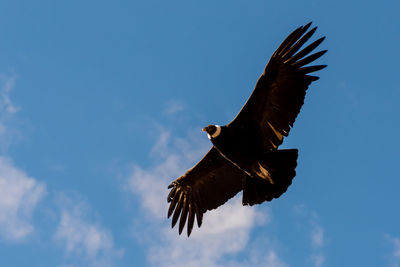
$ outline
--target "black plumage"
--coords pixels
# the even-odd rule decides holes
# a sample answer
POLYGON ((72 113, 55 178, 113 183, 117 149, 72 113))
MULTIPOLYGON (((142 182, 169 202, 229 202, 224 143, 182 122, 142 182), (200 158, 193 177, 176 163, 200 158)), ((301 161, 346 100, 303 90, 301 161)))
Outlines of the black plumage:
POLYGON ((171 190, 168 196, 169 207, 168 217, 172 216, 172 228, 179 221, 179 235, 187 221, 187 236, 191 234, 195 218, 199 227, 202 223, 203 214, 208 210, 216 209, 239 192, 243 191, 242 205, 254 205, 277 198, 285 192, 296 174, 295 169, 297 165, 298 149, 277 149, 282 143, 284 137, 288 135, 304 102, 306 91, 311 82, 315 81, 319 78, 310 74, 326 67, 326 65, 305 66, 322 56, 326 50, 309 55, 326 37, 320 38, 301 50, 300 49, 316 31, 316 27, 307 32, 311 23, 296 29, 285 39, 271 57, 263 73, 258 80, 254 90, 246 103, 233 121, 225 126, 210 125, 204 128, 212 142, 213 146, 201 161, 170 185, 171 190))

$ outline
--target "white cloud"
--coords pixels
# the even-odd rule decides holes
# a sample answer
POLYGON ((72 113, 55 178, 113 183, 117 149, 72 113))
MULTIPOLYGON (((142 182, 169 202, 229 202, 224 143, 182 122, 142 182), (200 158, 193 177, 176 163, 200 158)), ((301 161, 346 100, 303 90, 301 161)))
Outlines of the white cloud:
POLYGON ((255 226, 267 224, 270 219, 268 207, 264 207, 260 213, 260 208, 252 207, 242 207, 240 195, 217 209, 205 214, 202 227, 194 229, 190 238, 183 234, 179 237, 177 229, 170 229, 170 220, 166 220, 167 206, 166 197, 168 193, 167 185, 193 165, 203 156, 210 147, 209 141, 205 138, 201 138, 192 131, 189 132, 189 137, 184 139, 180 138, 171 138, 171 131, 161 128, 160 136, 152 151, 152 155, 158 155, 153 166, 145 169, 135 164, 129 179, 128 189, 139 197, 145 219, 139 218, 135 219, 134 235, 148 246, 148 260, 152 266, 183 266, 187 267, 222 266, 265 266, 278 267, 287 266, 279 258, 275 250, 270 247, 259 247, 260 253, 243 259, 238 259, 235 255, 244 251, 249 244, 250 232, 255 226))
POLYGON ((395 258, 400 259, 400 239, 398 238, 393 238, 393 244, 394 248, 393 253, 393 257, 397 257, 395 258))
POLYGON ((0 234, 3 238, 16 241, 21 240, 33 232, 34 228, 31 222, 32 214, 38 202, 45 196, 46 192, 45 185, 26 175, 27 174, 15 167, 10 160, 4 157, 0 157, 0 234))
MULTIPOLYGON (((265 257, 265 262, 264 266, 273 267, 287 267, 288 265, 280 260, 279 258, 274 251, 270 250, 267 254, 266 259, 265 257)), ((254 266, 260 266, 260 264, 258 264, 254 266)))
POLYGON ((324 230, 321 226, 317 221, 316 216, 312 216, 311 223, 312 227, 311 234, 311 238, 312 250, 311 259, 315 267, 319 267, 323 265, 325 258, 323 251, 324 243, 324 230))
POLYGON ((90 210, 88 206, 85 203, 81 202, 77 204, 71 204, 61 209, 60 222, 54 236, 55 240, 64 247, 67 254, 67 256, 81 256, 89 262, 93 266, 111 266, 114 258, 118 258, 122 256, 124 250, 119 250, 114 247, 113 237, 110 232, 102 227, 99 223, 90 221, 87 217, 90 210))
POLYGON ((34 231, 34 227, 32 224, 32 215, 38 203, 46 194, 46 187, 44 183, 39 182, 33 178, 29 177, 26 173, 14 166, 11 159, 4 155, 7 147, 15 133, 9 126, 10 121, 18 110, 11 101, 9 95, 13 88, 15 80, 15 77, 7 77, 0 75, 0 144, 2 155, 0 155, 0 237, 8 240, 21 241, 34 231))
POLYGON ((0 111, 3 116, 6 114, 14 114, 20 109, 14 105, 11 101, 9 97, 9 95, 13 88, 15 84, 15 78, 14 76, 8 77, 0 75, 0 81, 2 84, 2 88, 0 92, 0 111))
POLYGON ((165 112, 169 115, 173 115, 180 112, 184 110, 184 105, 182 103, 175 100, 171 100, 166 103, 166 105, 165 112))
POLYGON ((308 222, 310 229, 311 252, 310 259, 314 266, 318 267, 322 266, 325 261, 325 258, 323 250, 325 243, 324 229, 323 228, 318 221, 319 216, 316 212, 311 210, 303 204, 294 206, 294 212, 298 215, 306 218, 308 222))
POLYGON ((386 234, 385 237, 388 242, 389 240, 390 245, 392 246, 392 250, 389 258, 391 265, 389 266, 395 267, 399 267, 400 265, 400 238, 389 236, 391 235, 386 234))
POLYGON ((14 105, 11 100, 9 96, 14 86, 15 82, 15 77, 13 76, 9 77, 9 76, 0 75, 0 154, 5 154, 9 146, 12 142, 19 134, 12 126, 12 122, 16 119, 15 115, 19 108, 14 105))
POLYGON ((314 253, 311 255, 311 259, 314 265, 315 266, 317 267, 322 266, 323 262, 324 264, 325 259, 324 255, 321 253, 314 253))
MULTIPOLYGON (((7 149, 17 132, 11 127, 15 119, 15 113, 20 109, 11 102, 9 95, 13 88, 15 81, 15 77, 0 76, 0 145, 1 149, 0 157, 0 236, 6 239, 19 241, 23 239, 33 232, 34 228, 31 222, 33 212, 38 203, 46 194, 46 188, 45 184, 30 177, 24 172, 15 167, 10 159, 6 156, 2 156, 1 154, 6 154, 7 149)), ((91 222, 87 217, 89 210, 88 206, 82 202, 73 204, 69 199, 63 198, 64 203, 60 213, 60 222, 54 235, 54 239, 59 243, 63 245, 68 256, 83 256, 91 266, 111 266, 114 259, 122 256, 123 251, 115 248, 111 233, 96 223, 91 222)), ((74 261, 79 263, 80 257, 75 257, 74 261)), ((74 262, 72 265, 67 264, 63 266, 74 266, 74 262)), ((63 167, 55 166, 59 169, 63 167)))
POLYGON ((255 266, 262 262, 276 263, 281 262, 274 251, 271 249, 264 249, 267 256, 261 255, 261 257, 249 258, 239 260, 235 258, 235 254, 243 252, 249 242, 250 232, 253 227, 259 224, 266 223, 268 214, 261 214, 254 208, 242 207, 240 198, 237 196, 234 200, 221 207, 217 210, 206 213, 204 218, 204 222, 201 228, 195 230, 189 240, 185 235, 179 236, 176 229, 172 230, 168 224, 159 229, 162 236, 158 244, 152 244, 149 254, 149 259, 153 266, 186 266, 190 267, 205 266, 255 266), (224 260, 224 257, 234 257, 230 260, 224 260))
POLYGON ((312 245, 316 248, 321 248, 324 244, 324 232, 321 226, 314 221, 312 223, 313 227, 311 235, 312 243, 312 245))

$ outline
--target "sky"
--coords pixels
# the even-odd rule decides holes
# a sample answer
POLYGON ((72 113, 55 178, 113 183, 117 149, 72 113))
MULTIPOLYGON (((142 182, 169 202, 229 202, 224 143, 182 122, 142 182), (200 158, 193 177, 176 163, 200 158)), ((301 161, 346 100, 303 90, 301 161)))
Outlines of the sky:
POLYGON ((280 267, 297 266, 400 266, 399 159, 400 146, 398 117, 400 113, 399 47, 400 39, 399 1, 306 0, 302 1, 207 1, 116 1, 2 0, 0 4, 0 266, 49 266, 53 267, 98 266, 189 266, 233 267, 256 266, 280 267), (200 160, 211 145, 201 128, 209 124, 228 124, 245 102, 273 52, 291 31, 310 21, 319 28, 313 38, 327 37, 320 47, 329 51, 317 63, 329 66, 318 73, 321 79, 311 85, 301 112, 282 148, 299 148, 297 175, 286 193, 277 200, 252 207, 241 207, 241 193, 219 209, 205 213, 202 228, 195 227, 191 237, 180 236, 167 219, 167 185, 200 160))

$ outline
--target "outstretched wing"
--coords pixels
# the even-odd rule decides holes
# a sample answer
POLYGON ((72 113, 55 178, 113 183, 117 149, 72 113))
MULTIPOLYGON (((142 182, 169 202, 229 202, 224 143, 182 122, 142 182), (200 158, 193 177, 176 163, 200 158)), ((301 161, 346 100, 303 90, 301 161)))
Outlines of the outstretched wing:
POLYGON ((180 217, 179 228, 180 235, 187 220, 187 235, 189 236, 193 227, 195 217, 196 217, 198 226, 201 226, 203 214, 208 210, 215 209, 237 194, 242 188, 242 183, 246 174, 233 165, 228 161, 213 147, 203 158, 199 163, 189 170, 182 176, 173 182, 168 188, 172 188, 167 199, 170 204, 168 212, 168 218, 173 214, 172 221, 173 228, 180 217))
POLYGON ((327 65, 304 66, 321 57, 327 50, 320 51, 311 55, 307 55, 314 50, 326 37, 323 37, 315 41, 296 54, 297 51, 306 43, 316 30, 316 27, 307 32, 311 23, 308 24, 300 27, 291 33, 282 43, 272 56, 263 73, 258 80, 255 89, 242 109, 230 124, 245 125, 250 121, 257 123, 261 127, 264 137, 264 147, 270 150, 276 149, 283 141, 283 136, 287 136, 304 102, 306 91, 311 82, 320 78, 309 74, 322 69, 327 65))

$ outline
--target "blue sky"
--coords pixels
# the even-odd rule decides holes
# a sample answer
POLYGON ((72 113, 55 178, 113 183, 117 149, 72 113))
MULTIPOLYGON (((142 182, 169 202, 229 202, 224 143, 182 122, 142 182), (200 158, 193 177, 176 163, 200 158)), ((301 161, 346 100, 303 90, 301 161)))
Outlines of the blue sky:
POLYGON ((254 266, 400 266, 400 216, 398 211, 400 182, 398 172, 400 144, 398 123, 400 90, 398 48, 400 41, 399 3, 395 1, 366 2, 360 1, 159 1, 5 1, 0 2, 0 266, 254 266), (329 67, 318 74, 322 78, 311 86, 301 113, 283 147, 300 149, 296 179, 286 194, 279 199, 256 207, 241 207, 240 195, 218 210, 206 213, 202 229, 195 228, 190 239, 179 235, 167 219, 166 186, 200 159, 211 145, 200 128, 211 123, 226 124, 236 115, 250 94, 269 57, 289 32, 310 21, 319 27, 315 37, 328 36, 320 48, 330 50, 319 62, 329 67))

